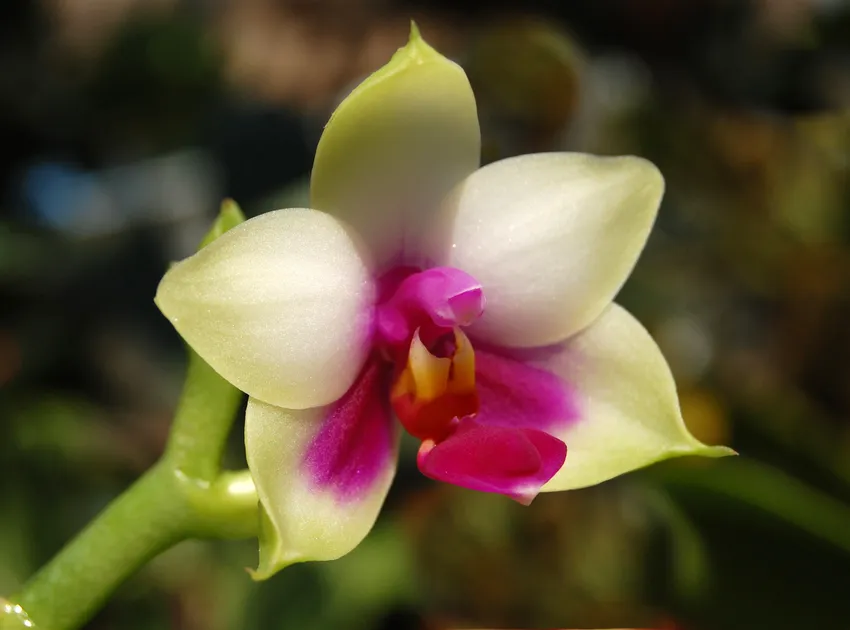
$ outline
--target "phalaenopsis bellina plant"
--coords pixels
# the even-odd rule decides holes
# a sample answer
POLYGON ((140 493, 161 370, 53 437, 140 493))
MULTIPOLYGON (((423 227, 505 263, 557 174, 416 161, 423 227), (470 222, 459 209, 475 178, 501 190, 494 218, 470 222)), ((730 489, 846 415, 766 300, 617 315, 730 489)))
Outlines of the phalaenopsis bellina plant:
POLYGON ((613 300, 634 266, 652 228, 664 189, 662 174, 646 159, 566 153, 523 155, 480 167, 480 136, 474 96, 463 70, 430 47, 413 27, 409 43, 351 93, 332 115, 319 142, 311 178, 310 207, 275 210, 244 222, 236 205, 228 202, 199 252, 167 270, 154 302, 191 348, 189 372, 166 452, 160 462, 105 511, 12 599, 3 618, 10 627, 70 630, 83 624, 121 581, 154 555, 186 537, 259 537, 260 554, 253 578, 265 579, 293 562, 336 559, 354 549, 372 529, 394 476, 402 431, 419 441, 417 466, 428 478, 530 504, 538 493, 585 488, 666 458, 688 455, 720 457, 733 451, 700 443, 688 432, 681 417, 673 378, 661 352, 641 324, 613 300), (249 395, 244 427, 248 472, 220 472, 221 453, 242 393, 249 395))

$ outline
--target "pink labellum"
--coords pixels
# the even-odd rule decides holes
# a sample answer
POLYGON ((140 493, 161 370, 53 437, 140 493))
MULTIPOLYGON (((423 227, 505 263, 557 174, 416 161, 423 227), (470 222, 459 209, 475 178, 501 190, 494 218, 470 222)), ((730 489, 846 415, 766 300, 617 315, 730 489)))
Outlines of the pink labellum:
POLYGON ((531 429, 484 425, 470 418, 460 421, 457 430, 444 440, 436 444, 432 441, 423 442, 418 457, 419 469, 428 477, 478 491, 503 494, 525 505, 530 504, 542 486, 558 472, 566 459, 567 447, 562 441, 542 431, 531 429))

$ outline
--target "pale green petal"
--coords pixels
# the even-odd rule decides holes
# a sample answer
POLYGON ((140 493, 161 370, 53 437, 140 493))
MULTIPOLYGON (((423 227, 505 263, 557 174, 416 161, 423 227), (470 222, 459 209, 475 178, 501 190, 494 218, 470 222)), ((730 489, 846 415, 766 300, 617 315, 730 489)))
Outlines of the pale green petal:
POLYGON ((326 404, 340 397, 353 382, 367 354, 373 292, 369 266, 347 228, 328 214, 306 209, 289 209, 264 214, 230 229, 193 256, 173 266, 161 280, 155 302, 191 347, 224 378, 250 395, 270 403, 297 409, 326 404))
POLYGON ((573 153, 547 153, 521 156, 490 164, 471 175, 450 195, 424 237, 426 258, 441 264, 460 268, 475 277, 483 286, 487 306, 483 316, 471 330, 476 337, 501 346, 530 347, 557 343, 587 326, 610 304, 630 273, 649 235, 665 186, 659 170, 647 160, 634 157, 602 157, 573 153))
POLYGON ((327 124, 318 146, 311 179, 311 206, 335 214, 355 227, 371 247, 378 263, 382 265, 407 255, 406 245, 446 193, 458 182, 478 167, 480 156, 480 137, 475 100, 466 76, 461 68, 438 53, 425 42, 414 27, 409 43, 395 54, 389 63, 360 84, 339 106, 327 124))
POLYGON ((564 466, 544 487, 542 491, 558 491, 590 486, 664 459, 689 455, 720 457, 735 453, 724 446, 706 446, 688 432, 681 415, 674 380, 665 359, 649 334, 638 321, 620 306, 612 303, 598 320, 566 343, 558 354, 544 361, 542 365, 561 376, 575 389, 580 416, 567 428, 555 434, 567 443, 568 453, 564 466))
MULTIPOLYGON (((259 567, 251 574, 257 579, 266 579, 284 567, 297 562, 336 559, 354 549, 371 530, 393 479, 397 460, 397 430, 391 423, 387 429, 393 433, 390 449, 378 474, 352 497, 341 496, 333 483, 323 486, 312 480, 305 464, 308 449, 328 415, 328 407, 302 410, 287 410, 249 399, 246 415, 245 440, 248 463, 257 488, 262 510, 259 567)), ((357 475, 356 466, 344 466, 340 469, 357 475)), ((340 450, 341 457, 351 455, 340 450)))

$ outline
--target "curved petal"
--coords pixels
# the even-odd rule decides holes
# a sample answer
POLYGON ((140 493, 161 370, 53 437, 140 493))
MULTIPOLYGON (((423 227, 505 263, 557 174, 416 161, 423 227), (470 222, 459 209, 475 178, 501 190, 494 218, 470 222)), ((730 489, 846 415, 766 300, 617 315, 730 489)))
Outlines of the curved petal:
POLYGON ((609 158, 567 153, 551 153, 516 157, 491 164, 471 175, 450 195, 426 237, 425 254, 435 264, 456 267, 474 276, 482 285, 487 304, 483 317, 470 329, 476 337, 501 346, 528 347, 556 343, 587 326, 610 303, 630 273, 650 232, 664 189, 663 177, 649 161, 634 157, 609 158))
POLYGON ((228 231, 193 256, 171 267, 160 283, 155 300, 160 309, 194 350, 227 380, 252 396, 268 403, 293 408, 304 408, 326 404, 340 397, 348 389, 363 364, 367 351, 374 288, 367 265, 345 226, 331 216, 313 210, 292 209, 263 214, 228 231))
POLYGON ((377 364, 370 362, 347 393, 337 402, 326 407, 303 410, 281 409, 250 398, 246 414, 245 439, 248 464, 256 485, 264 516, 260 542, 260 562, 254 577, 264 579, 290 564, 301 561, 335 559, 351 551, 369 532, 376 519, 392 480, 396 468, 398 435, 386 405, 386 384, 377 364))
POLYGON ((420 229, 423 212, 433 210, 450 189, 479 166, 480 138, 475 100, 466 76, 461 68, 441 55, 423 41, 414 27, 408 44, 397 52, 389 63, 360 84, 339 106, 327 124, 318 146, 311 178, 311 205, 337 215, 355 227, 367 241, 380 265, 401 260, 405 257, 405 243, 420 229))
POLYGON ((550 431, 566 443, 570 453, 564 466, 544 487, 542 491, 557 491, 591 486, 658 461, 684 455, 719 457, 734 454, 733 450, 720 446, 705 446, 689 433, 681 417, 674 380, 665 360, 652 338, 639 322, 620 306, 612 303, 599 318, 585 330, 552 351, 550 356, 542 356, 543 350, 531 351, 539 356, 529 359, 535 364, 560 376, 577 395, 578 417, 561 428, 550 431))

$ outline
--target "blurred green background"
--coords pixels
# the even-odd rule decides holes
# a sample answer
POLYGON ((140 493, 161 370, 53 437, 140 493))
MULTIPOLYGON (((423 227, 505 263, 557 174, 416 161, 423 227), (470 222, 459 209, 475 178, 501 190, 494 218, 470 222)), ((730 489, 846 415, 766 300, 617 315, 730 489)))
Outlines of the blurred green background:
MULTIPOLYGON (((668 185, 657 228, 620 300, 648 326, 673 366, 687 423, 703 441, 731 444, 742 457, 719 461, 674 461, 587 490, 539 497, 531 507, 426 481, 406 456, 381 519, 367 541, 341 561, 294 566, 262 585, 252 583, 243 568, 256 562, 256 543, 184 543, 162 556, 122 587, 89 628, 212 630, 259 629, 518 627, 650 627, 683 630, 848 630, 850 621, 850 3, 840 0, 393 1, 389 0, 21 0, 4 4, 0 27, 0 593, 10 594, 111 499, 159 457, 181 383, 184 358, 180 342, 151 300, 166 264, 193 251, 225 195, 234 197, 251 214, 305 202, 305 185, 318 135, 332 108, 359 79, 384 63, 405 41, 410 17, 433 45, 465 66, 478 97, 487 161, 526 152, 562 149, 645 156, 660 165, 668 185)), ((236 432, 229 457, 234 467, 244 461, 236 432)))

